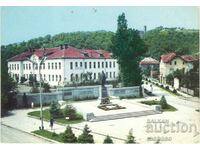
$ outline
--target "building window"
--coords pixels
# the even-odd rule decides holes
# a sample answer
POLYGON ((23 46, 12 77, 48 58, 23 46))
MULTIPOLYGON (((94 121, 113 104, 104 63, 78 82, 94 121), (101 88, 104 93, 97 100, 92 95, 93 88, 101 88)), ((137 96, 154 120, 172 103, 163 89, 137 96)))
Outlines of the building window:
POLYGON ((44 82, 46 79, 46 75, 44 73, 44 82))
POLYGON ((54 75, 52 75, 52 81, 54 81, 54 75))
POLYGON ((104 68, 104 62, 102 62, 102 68, 104 68))
POLYGON ((75 62, 75 67, 78 67, 78 62, 75 62))
POLYGON ((73 79, 73 74, 71 74, 70 76, 70 80, 72 83, 73 79))
POLYGON ((91 68, 91 62, 89 62, 89 68, 91 68))
POLYGON ((59 62, 59 69, 61 69, 61 62, 59 62))
POLYGON ((54 63, 52 63, 52 69, 54 69, 54 63))
POLYGON ((176 61, 174 61, 174 65, 176 65, 176 61))
POLYGON ((78 81, 78 74, 75 75, 76 81, 78 81))
POLYGON ((38 68, 38 64, 36 64, 35 68, 37 71, 38 68))
POLYGON ((25 64, 23 64, 23 68, 25 71, 25 64))
POLYGON ((112 72, 110 72, 110 78, 112 78, 112 72))
POLYGON ((98 62, 98 68, 100 68, 100 62, 98 62))
POLYGON ((106 68, 108 68, 108 62, 106 62, 106 68))
POLYGON ((87 62, 85 62, 85 69, 87 69, 87 62))
POLYGON ((94 73, 94 80, 96 80, 96 73, 94 73))
POLYGON ((73 62, 70 62, 70 69, 73 69, 73 62))
POLYGON ((172 63, 170 61, 170 65, 172 65, 172 63))
POLYGON ((184 61, 183 64, 184 66, 184 61))
POLYGON ((80 62, 80 67, 82 67, 82 62, 80 62))
POLYGON ((29 64, 29 70, 31 70, 31 64, 29 64))
POLYGON ((113 72, 113 78, 115 78, 115 72, 113 72))
POLYGON ((59 75, 59 81, 61 81, 61 75, 59 75))
POLYGON ((43 63, 43 69, 45 69, 45 63, 43 63))
POLYGON ((26 70, 28 70, 28 65, 26 63, 26 70))
POLYGON ((17 64, 17 70, 19 70, 19 64, 17 64))
POLYGON ((110 66, 110 68, 112 68, 112 64, 113 63, 109 62, 110 66))
POLYGON ((49 75, 49 81, 51 81, 51 75, 49 75))
POLYGON ((96 62, 93 62, 93 67, 96 68, 96 62))
POLYGON ((10 63, 9 68, 11 71, 11 65, 10 63))
POLYGON ((50 69, 50 63, 48 63, 48 69, 50 69))
POLYGON ((56 81, 58 81, 58 75, 56 75, 56 81))
POLYGON ((55 69, 57 69, 57 63, 55 63, 55 69))
POLYGON ((113 67, 115 68, 115 60, 113 63, 113 67))
POLYGON ((108 79, 108 72, 106 72, 106 76, 108 79))

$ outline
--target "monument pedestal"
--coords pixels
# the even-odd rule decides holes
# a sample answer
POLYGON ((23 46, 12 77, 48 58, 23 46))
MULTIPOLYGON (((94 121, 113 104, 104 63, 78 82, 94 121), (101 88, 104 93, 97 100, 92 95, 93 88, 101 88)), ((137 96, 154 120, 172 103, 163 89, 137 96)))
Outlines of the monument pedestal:
POLYGON ((100 105, 105 104, 110 104, 110 100, 109 100, 107 88, 105 86, 101 86, 101 101, 100 105))

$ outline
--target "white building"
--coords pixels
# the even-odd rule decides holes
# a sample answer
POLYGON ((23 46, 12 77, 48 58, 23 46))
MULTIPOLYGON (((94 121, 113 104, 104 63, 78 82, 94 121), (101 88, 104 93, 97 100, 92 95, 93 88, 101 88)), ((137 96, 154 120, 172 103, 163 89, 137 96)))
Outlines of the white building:
POLYGON ((46 55, 46 59, 41 66, 41 75, 43 80, 48 83, 52 86, 62 85, 67 82, 71 82, 75 78, 81 79, 82 73, 92 72, 92 80, 97 80, 100 73, 104 71, 107 76, 107 80, 114 80, 117 78, 119 70, 118 67, 117 60, 112 58, 112 53, 102 50, 82 50, 66 45, 61 45, 63 46, 53 48, 39 49, 34 50, 25 52, 20 54, 13 57, 8 60, 8 71, 12 77, 16 80, 18 78, 20 83, 21 76, 29 80, 29 76, 32 74, 36 76, 37 81, 39 81, 39 62, 42 57, 46 55), (34 64, 30 61, 37 62, 34 64))

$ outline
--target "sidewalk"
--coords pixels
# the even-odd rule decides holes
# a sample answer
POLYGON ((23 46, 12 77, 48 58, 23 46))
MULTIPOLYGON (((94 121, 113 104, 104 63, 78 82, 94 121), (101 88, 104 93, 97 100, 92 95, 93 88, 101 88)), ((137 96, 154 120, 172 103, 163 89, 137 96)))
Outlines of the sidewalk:
MULTIPOLYGON (((40 109, 22 109, 20 110, 14 110, 12 111, 13 115, 1 118, 1 123, 8 126, 12 127, 16 129, 30 133, 33 131, 38 130, 39 130, 39 126, 41 125, 41 121, 37 119, 30 117, 28 117, 27 113, 32 111, 36 111, 40 109)), ((67 125, 64 125, 54 124, 53 130, 52 131, 49 125, 49 122, 45 121, 44 122, 44 129, 53 132, 58 133, 58 134, 65 131, 67 125)), ((74 133, 77 137, 81 134, 85 124, 88 124, 90 128, 89 122, 83 122, 81 123, 69 125, 72 127, 74 133)), ((107 134, 104 133, 100 133, 92 132, 95 142, 96 143, 102 143, 104 139, 107 134)), ((113 141, 116 143, 124 143, 124 142, 123 138, 119 137, 118 139, 114 137, 113 141)), ((93 131, 92 128, 91 130, 93 131)))

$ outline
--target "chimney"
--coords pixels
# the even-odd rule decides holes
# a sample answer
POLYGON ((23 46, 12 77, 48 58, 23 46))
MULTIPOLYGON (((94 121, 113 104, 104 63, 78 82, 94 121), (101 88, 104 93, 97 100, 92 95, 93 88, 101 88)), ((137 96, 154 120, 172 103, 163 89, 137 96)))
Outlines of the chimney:
POLYGON ((61 51, 63 49, 63 45, 61 43, 60 48, 61 51))
POLYGON ((64 44, 64 49, 66 49, 70 46, 68 44, 64 44))

